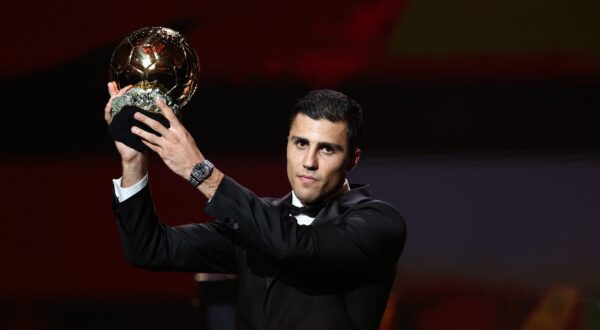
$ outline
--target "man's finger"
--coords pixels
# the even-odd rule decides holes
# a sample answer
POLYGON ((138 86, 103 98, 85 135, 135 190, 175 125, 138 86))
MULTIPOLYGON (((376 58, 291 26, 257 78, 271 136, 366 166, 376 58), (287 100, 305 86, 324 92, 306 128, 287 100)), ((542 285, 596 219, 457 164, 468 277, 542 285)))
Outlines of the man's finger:
POLYGON ((108 88, 109 95, 112 97, 116 95, 118 92, 118 88, 116 82, 112 81, 110 82, 109 82, 107 86, 108 88))
POLYGON ((107 123, 110 124, 111 120, 112 120, 112 116, 111 112, 112 108, 111 101, 109 101, 106 105, 104 111, 104 118, 107 123))
POLYGON ((138 136, 156 146, 160 147, 160 146, 159 142, 162 141, 160 137, 156 135, 146 131, 136 126, 132 126, 131 131, 134 134, 138 136))
POLYGON ((107 84, 108 91, 110 95, 110 97, 105 107, 104 112, 104 118, 107 123, 110 124, 112 120, 112 101, 117 97, 121 96, 127 92, 132 86, 132 85, 125 86, 125 87, 119 90, 118 87, 117 83, 113 81, 112 81, 107 84))
POLYGON ((136 112, 134 115, 134 118, 139 121, 145 124, 163 136, 169 133, 167 128, 164 126, 159 122, 147 116, 140 112, 136 112))
POLYGON ((145 140, 141 140, 148 148, 157 153, 160 151, 160 148, 157 146, 145 140))
MULTIPOLYGON (((122 88, 123 89, 118 90, 118 93, 114 96, 121 96, 127 92, 132 86, 133 85, 129 85, 122 88)), ((116 82, 115 84, 115 89, 116 87, 116 82)))
POLYGON ((104 117, 107 123, 108 123, 109 125, 112 120, 112 103, 113 99, 118 95, 116 94, 113 95, 112 94, 105 106, 104 113, 104 117))
POLYGON ((161 98, 156 98, 156 103, 159 108, 162 112, 165 118, 171 122, 171 124, 176 123, 178 123, 178 119, 173 111, 161 98))

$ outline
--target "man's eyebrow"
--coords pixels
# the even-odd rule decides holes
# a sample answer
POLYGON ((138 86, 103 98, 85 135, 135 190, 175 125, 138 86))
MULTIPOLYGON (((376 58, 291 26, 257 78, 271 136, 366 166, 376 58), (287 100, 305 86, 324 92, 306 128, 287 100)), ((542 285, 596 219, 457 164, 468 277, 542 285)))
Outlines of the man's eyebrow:
POLYGON ((296 141, 298 140, 307 141, 309 140, 303 137, 295 136, 289 136, 289 139, 296 141))

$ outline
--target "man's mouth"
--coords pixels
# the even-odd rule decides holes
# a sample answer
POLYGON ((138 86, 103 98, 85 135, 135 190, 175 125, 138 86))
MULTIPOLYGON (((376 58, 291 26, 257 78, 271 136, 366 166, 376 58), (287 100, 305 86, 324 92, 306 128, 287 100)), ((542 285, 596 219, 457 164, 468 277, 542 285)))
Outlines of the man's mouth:
POLYGON ((306 183, 310 183, 315 182, 317 181, 316 177, 309 175, 298 175, 298 179, 299 178, 301 182, 306 183))

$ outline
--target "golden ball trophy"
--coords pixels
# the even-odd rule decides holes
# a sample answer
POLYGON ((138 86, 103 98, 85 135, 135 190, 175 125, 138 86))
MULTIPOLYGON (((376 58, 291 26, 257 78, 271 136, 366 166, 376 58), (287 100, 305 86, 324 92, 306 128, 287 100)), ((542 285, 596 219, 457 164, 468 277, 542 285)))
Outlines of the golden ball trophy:
POLYGON ((141 142, 140 138, 131 133, 130 128, 134 125, 151 132, 156 133, 150 128, 133 118, 134 113, 139 111, 169 127, 169 122, 162 115, 155 102, 157 98, 161 98, 174 112, 177 116, 181 116, 182 108, 190 99, 196 90, 199 78, 199 62, 198 57, 194 49, 179 32, 163 27, 146 27, 135 31, 124 39, 115 49, 111 58, 109 70, 110 80, 116 82, 119 89, 128 86, 132 86, 126 93, 113 99, 112 104, 113 119, 109 127, 109 131, 114 138, 139 151, 145 150, 146 146, 141 142))

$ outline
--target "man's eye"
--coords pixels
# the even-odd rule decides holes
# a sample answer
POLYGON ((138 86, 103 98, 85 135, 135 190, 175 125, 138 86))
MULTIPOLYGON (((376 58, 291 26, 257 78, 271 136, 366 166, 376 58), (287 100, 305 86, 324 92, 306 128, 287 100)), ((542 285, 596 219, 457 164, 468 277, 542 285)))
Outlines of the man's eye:
POLYGON ((302 148, 306 147, 308 145, 306 141, 297 141, 296 144, 297 147, 302 148))
POLYGON ((332 154, 334 153, 334 149, 330 147, 326 147, 328 146, 321 148, 321 151, 325 154, 332 154))

